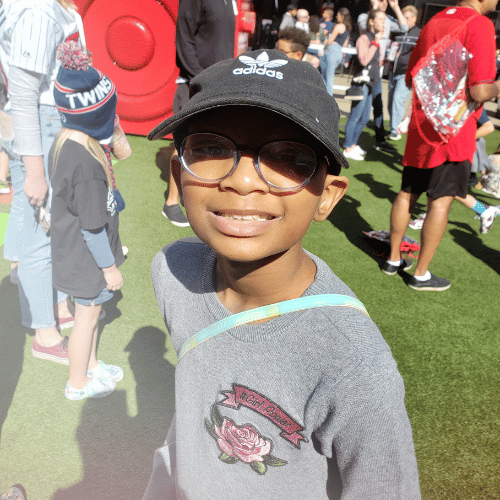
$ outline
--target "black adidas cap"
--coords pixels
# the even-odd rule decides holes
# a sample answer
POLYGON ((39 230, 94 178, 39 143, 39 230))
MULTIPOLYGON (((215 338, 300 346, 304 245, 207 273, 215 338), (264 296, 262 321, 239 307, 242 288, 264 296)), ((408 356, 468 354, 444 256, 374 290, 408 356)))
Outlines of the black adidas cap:
POLYGON ((334 161, 344 167, 349 169, 349 164, 339 148, 338 131, 340 112, 335 99, 328 94, 324 83, 318 71, 310 63, 290 59, 280 51, 263 49, 243 54, 234 59, 227 60, 214 64, 193 78, 190 83, 190 99, 181 110, 161 123, 147 135, 150 140, 161 138, 175 130, 194 115, 213 108, 232 105, 255 106, 273 111, 293 121, 324 145, 334 161))

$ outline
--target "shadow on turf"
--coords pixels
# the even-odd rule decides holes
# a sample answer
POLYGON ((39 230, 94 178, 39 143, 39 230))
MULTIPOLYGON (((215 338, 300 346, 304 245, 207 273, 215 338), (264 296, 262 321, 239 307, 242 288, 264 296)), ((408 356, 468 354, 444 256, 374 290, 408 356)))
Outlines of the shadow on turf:
POLYGON ((456 228, 458 229, 451 229, 450 232, 455 242, 461 246, 472 255, 489 266, 494 271, 500 275, 500 251, 487 247, 475 232, 467 232, 456 228))
POLYGON ((166 334, 156 327, 145 327, 138 330, 125 349, 129 354, 129 361, 136 383, 137 415, 133 417, 128 415, 126 392, 118 389, 107 398, 86 400, 82 409, 80 424, 76 432, 83 464, 83 478, 81 482, 64 490, 59 490, 51 500, 96 499, 103 500, 134 500, 142 498, 147 486, 152 469, 154 451, 163 444, 174 412, 174 367, 164 359, 166 334))
POLYGON ((18 287, 10 282, 9 275, 0 282, 0 399, 0 440, 1 442, 2 429, 22 371, 24 356, 24 350, 26 339, 26 330, 21 323, 21 318, 18 287))
MULTIPOLYGON (((374 229, 370 225, 359 213, 358 208, 362 205, 359 201, 346 194, 339 202, 332 213, 328 218, 332 225, 344 233, 349 241, 355 246, 364 252, 380 264, 382 258, 377 255, 373 247, 366 240, 363 236, 363 231, 367 232, 374 229)), ((374 228, 378 230, 383 228, 374 228)))

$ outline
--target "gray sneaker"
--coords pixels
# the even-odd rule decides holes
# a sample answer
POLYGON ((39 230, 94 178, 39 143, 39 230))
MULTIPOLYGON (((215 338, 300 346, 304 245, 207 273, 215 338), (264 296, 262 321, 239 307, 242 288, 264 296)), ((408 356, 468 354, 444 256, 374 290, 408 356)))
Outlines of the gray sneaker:
POLYGON ((410 276, 410 278, 408 281, 408 286, 413 289, 416 290, 444 291, 450 288, 451 284, 449 280, 435 276, 431 273, 430 279, 423 281, 417 280, 414 276, 410 276))
POLYGON ((412 261, 408 259, 402 259, 402 261, 399 266, 396 266, 391 264, 386 261, 383 263, 381 268, 382 272, 383 272, 388 275, 393 275, 397 273, 399 271, 405 271, 409 270, 412 266, 412 261))
POLYGON ((170 220, 171 223, 179 227, 187 227, 190 225, 188 220, 182 211, 179 205, 177 204, 169 206, 165 204, 162 211, 163 216, 170 220))

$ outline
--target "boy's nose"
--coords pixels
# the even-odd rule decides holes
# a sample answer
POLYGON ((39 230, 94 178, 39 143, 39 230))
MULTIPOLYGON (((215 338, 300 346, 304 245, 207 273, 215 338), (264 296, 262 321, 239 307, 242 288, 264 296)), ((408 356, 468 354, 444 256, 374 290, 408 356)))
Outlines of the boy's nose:
POLYGON ((259 175, 255 167, 253 153, 249 152, 242 152, 240 160, 232 174, 221 181, 219 185, 222 190, 231 190, 237 192, 243 196, 255 191, 269 192, 269 186, 259 175))

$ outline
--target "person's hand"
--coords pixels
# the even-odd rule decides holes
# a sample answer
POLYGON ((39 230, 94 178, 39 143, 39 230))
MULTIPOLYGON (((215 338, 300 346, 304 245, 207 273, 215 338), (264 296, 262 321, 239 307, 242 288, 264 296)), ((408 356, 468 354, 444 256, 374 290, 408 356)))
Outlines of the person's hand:
POLYGON ((44 176, 27 174, 24 185, 24 191, 29 201, 32 206, 40 206, 44 205, 46 198, 48 190, 48 185, 44 176))
POLYGON ((388 0, 388 2, 391 8, 394 10, 398 7, 399 7, 398 0, 388 0))
POLYGON ((379 44, 380 44, 381 41, 383 37, 383 31, 379 31, 381 32, 376 32, 374 35, 375 42, 379 44))
POLYGON ((123 278, 121 273, 118 269, 114 263, 113 265, 107 268, 103 268, 104 277, 106 281, 107 287, 110 291, 117 291, 122 287, 123 283, 123 278))

